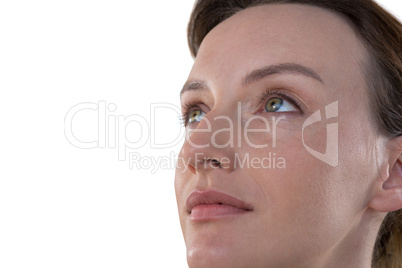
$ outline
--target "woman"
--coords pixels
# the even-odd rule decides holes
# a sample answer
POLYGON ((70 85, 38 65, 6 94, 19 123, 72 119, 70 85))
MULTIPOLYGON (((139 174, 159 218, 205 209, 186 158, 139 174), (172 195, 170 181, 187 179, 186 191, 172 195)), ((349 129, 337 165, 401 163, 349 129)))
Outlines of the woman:
POLYGON ((180 95, 187 135, 179 157, 187 164, 179 166, 176 171, 175 187, 181 225, 187 249, 187 260, 190 267, 402 267, 402 63, 402 30, 401 23, 371 0, 201 0, 196 2, 188 27, 188 40, 195 62, 188 79, 180 95))

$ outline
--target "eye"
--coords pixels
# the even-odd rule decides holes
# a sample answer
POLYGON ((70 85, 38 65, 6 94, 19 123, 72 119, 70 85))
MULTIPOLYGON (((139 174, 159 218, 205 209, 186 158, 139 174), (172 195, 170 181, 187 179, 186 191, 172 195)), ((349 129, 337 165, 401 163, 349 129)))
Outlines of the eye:
POLYGON ((264 110, 267 112, 282 112, 297 111, 293 104, 292 104, 288 101, 280 97, 273 97, 269 99, 268 100, 265 105, 264 110))
POLYGON ((184 127, 186 127, 192 124, 200 121, 205 117, 209 110, 208 106, 202 102, 198 100, 189 100, 191 101, 184 102, 182 105, 182 112, 181 121, 184 127))
POLYGON ((200 109, 194 109, 189 113, 187 123, 191 124, 192 123, 201 121, 202 119, 206 114, 200 109))

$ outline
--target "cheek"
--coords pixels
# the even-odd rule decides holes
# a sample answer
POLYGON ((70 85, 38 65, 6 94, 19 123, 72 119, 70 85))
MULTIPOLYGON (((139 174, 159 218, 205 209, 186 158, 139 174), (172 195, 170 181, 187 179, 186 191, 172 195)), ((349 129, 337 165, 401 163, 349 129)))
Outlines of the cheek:
POLYGON ((183 164, 181 163, 183 158, 179 155, 177 161, 175 173, 175 177, 174 184, 176 193, 176 197, 181 193, 184 186, 184 176, 185 168, 183 164))
MULTIPOLYGON (((267 169, 251 169, 247 171, 252 179, 260 188, 260 210, 264 218, 272 225, 272 229, 286 229, 289 236, 294 237, 291 241, 298 240, 312 247, 332 243, 351 226, 354 216, 363 209, 367 195, 368 183, 362 184, 373 172, 372 168, 365 169, 357 167, 364 167, 364 161, 373 162, 371 155, 370 144, 371 138, 360 138, 361 133, 369 130, 354 123, 349 116, 349 123, 339 122, 339 131, 338 166, 334 167, 322 161, 307 151, 306 146, 316 151, 325 154, 327 145, 327 122, 319 122, 303 130, 304 144, 302 138, 302 128, 286 123, 277 129, 277 148, 258 149, 250 147, 245 150, 253 157, 265 157, 271 153, 276 153, 276 161, 281 157, 286 163, 285 168, 272 167, 267 169), (325 241, 316 237, 326 238, 325 241)), ((258 141, 262 142, 270 142, 272 137, 268 135, 258 141)), ((272 231, 266 230, 267 236, 272 231)))
MULTIPOLYGON (((302 120, 284 120, 276 126, 276 137, 273 144, 273 135, 261 135, 254 137, 254 141, 258 141, 261 143, 267 143, 271 146, 262 149, 254 148, 251 146, 241 150, 250 154, 250 158, 268 159, 271 165, 269 167, 257 168, 251 168, 247 170, 253 180, 260 188, 261 195, 260 200, 264 200, 261 204, 260 210, 268 212, 267 219, 282 218, 278 222, 286 223, 293 222, 300 222, 300 219, 293 221, 286 220, 287 218, 302 217, 306 217, 313 212, 317 212, 317 208, 313 207, 324 201, 327 186, 324 182, 328 171, 326 164, 317 159, 307 151, 303 143, 302 136, 302 120)), ((315 139, 304 140, 309 146, 318 150, 322 147, 325 147, 325 140, 326 134, 325 127, 320 126, 311 131, 308 136, 315 136, 315 139)))
POLYGON ((182 230, 183 234, 186 238, 187 229, 185 220, 186 212, 185 204, 187 196, 185 196, 189 194, 189 187, 191 187, 190 182, 195 181, 189 176, 187 166, 183 163, 185 162, 181 163, 182 154, 180 154, 178 158, 177 163, 175 174, 175 178, 174 183, 176 199, 179 216, 180 223, 182 230))
POLYGON ((339 164, 336 170, 338 177, 342 178, 343 185, 343 190, 345 202, 354 205, 356 209, 366 206, 370 195, 370 189, 372 185, 378 178, 378 166, 376 155, 376 139, 375 131, 368 116, 356 113, 352 113, 347 118, 340 115, 339 122, 339 164))
POLYGON ((176 199, 178 207, 179 212, 179 216, 182 217, 182 213, 184 212, 185 208, 184 209, 186 198, 186 191, 188 195, 188 191, 185 190, 189 188, 189 182, 195 181, 190 178, 187 161, 183 156, 183 150, 182 150, 179 155, 177 160, 175 174, 175 178, 174 183, 176 199))
POLYGON ((242 127, 243 136, 242 137, 244 146, 247 150, 251 150, 258 154, 265 154, 270 151, 274 151, 276 149, 280 150, 280 146, 285 145, 290 142, 299 140, 301 145, 301 131, 304 119, 301 115, 287 115, 279 113, 274 116, 261 116, 262 120, 258 118, 249 122, 251 123, 242 127))

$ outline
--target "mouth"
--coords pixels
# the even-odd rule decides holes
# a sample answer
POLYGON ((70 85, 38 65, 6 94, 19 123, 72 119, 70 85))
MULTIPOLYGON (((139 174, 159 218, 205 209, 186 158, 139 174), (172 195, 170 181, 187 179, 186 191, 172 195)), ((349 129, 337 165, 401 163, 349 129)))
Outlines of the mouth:
POLYGON ((192 221, 204 221, 215 220, 223 218, 238 216, 244 215, 249 213, 253 210, 252 207, 239 199, 228 194, 213 190, 202 191, 198 190, 193 190, 187 199, 186 204, 186 208, 189 216, 192 221))

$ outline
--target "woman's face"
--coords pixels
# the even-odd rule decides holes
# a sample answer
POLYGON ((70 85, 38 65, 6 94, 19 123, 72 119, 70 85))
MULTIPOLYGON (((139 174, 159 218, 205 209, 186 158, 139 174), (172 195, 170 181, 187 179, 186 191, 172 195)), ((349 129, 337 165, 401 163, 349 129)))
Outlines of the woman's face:
POLYGON ((371 186, 377 181, 375 150, 375 131, 369 114, 370 110, 362 66, 365 62, 365 50, 349 25, 339 16, 320 8, 298 5, 265 5, 244 10, 215 27, 203 41, 188 79, 181 95, 181 100, 188 136, 181 151, 176 172, 175 186, 181 225, 185 240, 189 265, 193 267, 296 267, 329 262, 337 256, 348 256, 360 243, 366 231, 357 229, 367 208, 371 193, 371 186))

